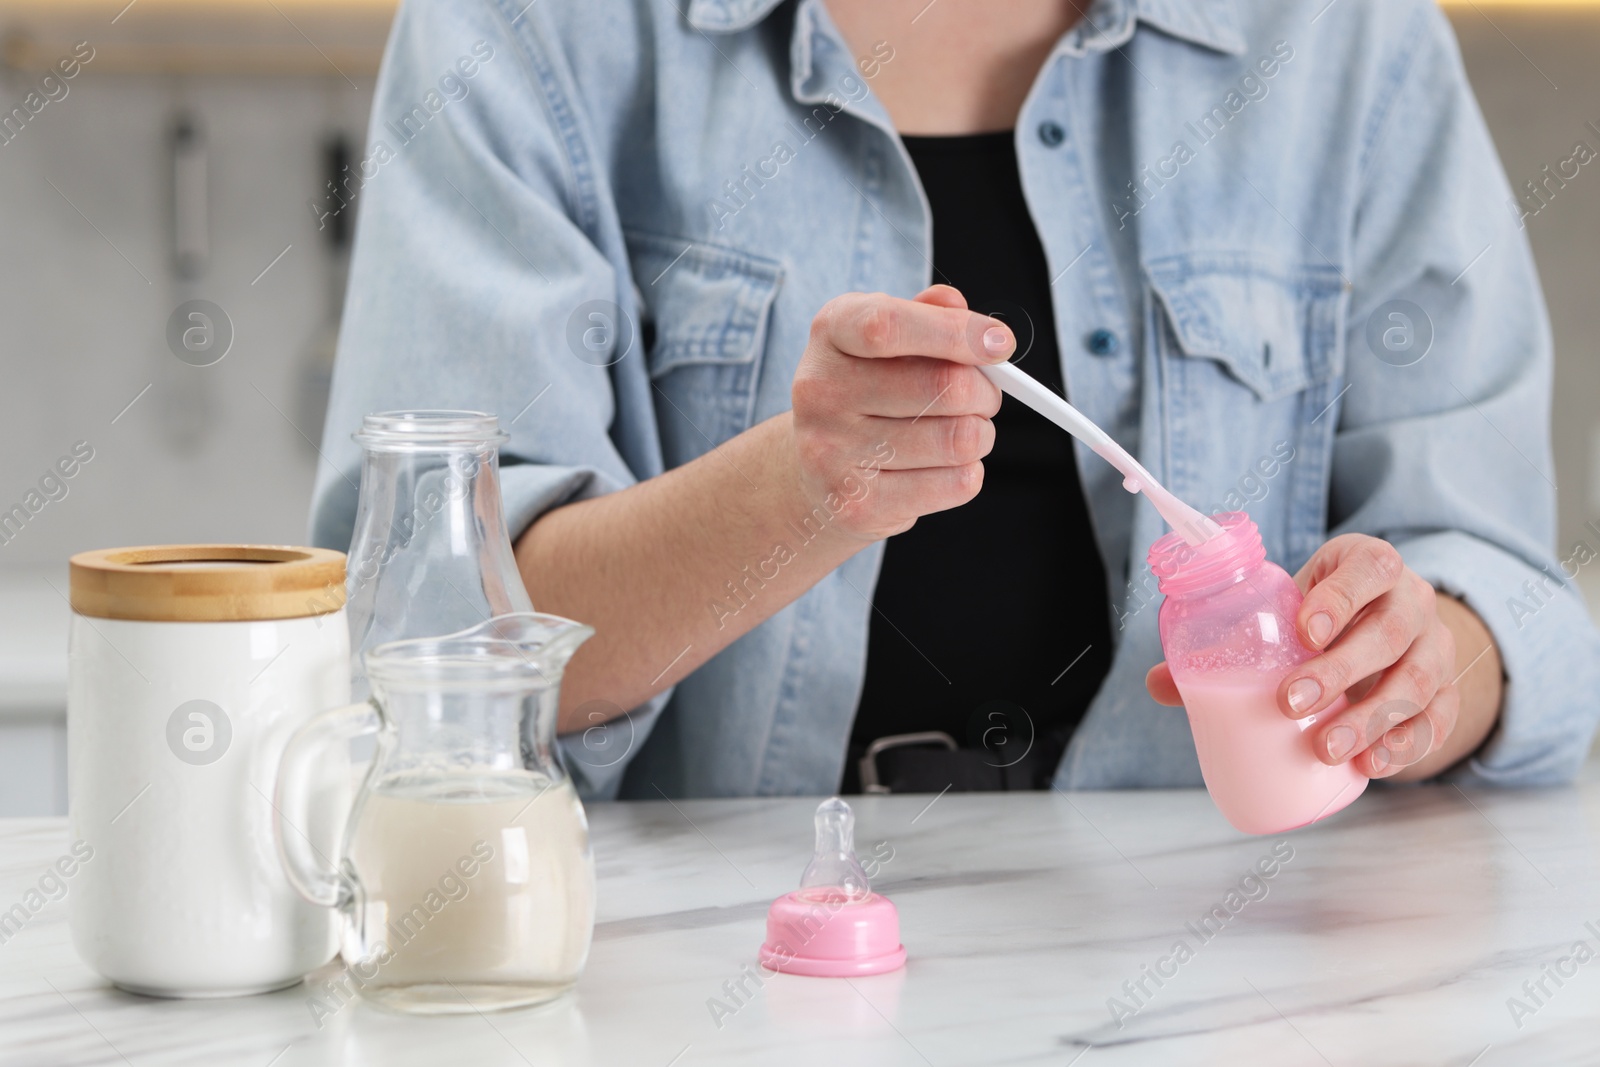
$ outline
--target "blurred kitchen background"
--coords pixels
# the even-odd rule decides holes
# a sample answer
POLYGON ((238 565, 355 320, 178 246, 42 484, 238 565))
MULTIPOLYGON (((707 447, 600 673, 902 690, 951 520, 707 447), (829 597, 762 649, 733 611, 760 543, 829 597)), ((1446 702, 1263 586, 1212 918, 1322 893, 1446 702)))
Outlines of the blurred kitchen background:
MULTIPOLYGON (((0 512, 11 508, 81 441, 93 456, 0 552, 0 816, 65 813, 66 559, 74 551, 117 545, 215 540, 302 543, 344 275, 350 212, 319 220, 340 204, 327 184, 345 162, 362 158, 367 110, 395 0, 0 0, 0 113, 23 104, 31 91, 46 102, 21 128, 0 134, 0 512), (175 309, 193 299, 214 303, 210 355, 232 340, 221 362, 199 368, 174 358, 167 335, 175 309), (45 85, 41 80, 63 59, 78 61, 76 76, 45 85)), ((1517 188, 1570 157, 1578 140, 1600 150, 1600 2, 1463 2, 1446 4, 1507 173, 1517 188)), ((1600 538, 1583 524, 1600 518, 1600 299, 1600 168, 1585 165, 1528 224, 1553 319, 1556 346, 1555 439, 1562 547, 1600 538)), ((1600 600, 1600 561, 1579 572, 1593 608, 1600 600)))

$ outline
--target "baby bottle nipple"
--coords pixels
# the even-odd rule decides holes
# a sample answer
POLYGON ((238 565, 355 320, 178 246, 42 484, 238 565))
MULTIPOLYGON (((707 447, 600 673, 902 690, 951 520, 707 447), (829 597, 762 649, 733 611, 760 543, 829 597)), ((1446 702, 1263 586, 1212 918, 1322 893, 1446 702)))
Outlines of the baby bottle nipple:
POLYGON ((835 796, 821 803, 815 814, 815 854, 801 877, 799 896, 808 901, 824 902, 841 897, 848 902, 860 901, 870 894, 869 879, 856 857, 853 845, 854 816, 847 803, 835 796))
POLYGON ((871 891, 868 876, 856 857, 853 845, 854 816, 848 804, 836 796, 823 802, 815 812, 815 852, 801 878, 800 889, 776 899, 768 911, 766 940, 760 950, 760 963, 768 970, 819 977, 848 977, 883 973, 903 967, 907 955, 899 937, 898 913, 892 901, 871 891))

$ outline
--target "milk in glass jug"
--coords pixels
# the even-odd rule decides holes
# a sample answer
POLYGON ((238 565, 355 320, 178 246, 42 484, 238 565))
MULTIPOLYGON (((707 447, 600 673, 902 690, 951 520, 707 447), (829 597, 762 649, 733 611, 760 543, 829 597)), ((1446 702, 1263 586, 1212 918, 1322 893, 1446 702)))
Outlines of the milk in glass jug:
POLYGON ((465 1013, 527 1006, 557 997, 575 983, 587 957, 594 921, 594 872, 584 811, 553 750, 559 686, 567 659, 594 630, 561 617, 524 612, 502 615, 455 634, 380 644, 364 658, 373 696, 366 702, 321 714, 292 737, 281 761, 276 797, 278 849, 290 882, 307 900, 337 909, 342 917, 342 954, 362 995, 385 1006, 419 1013, 465 1013), (298 831, 316 799, 332 786, 321 754, 363 735, 376 735, 376 756, 349 815, 340 851, 330 865, 298 831))

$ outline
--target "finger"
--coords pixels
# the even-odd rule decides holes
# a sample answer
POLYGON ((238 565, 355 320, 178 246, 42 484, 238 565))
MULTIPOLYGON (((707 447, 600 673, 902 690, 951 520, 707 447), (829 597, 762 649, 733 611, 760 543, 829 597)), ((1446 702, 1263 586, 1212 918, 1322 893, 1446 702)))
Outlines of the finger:
MULTIPOLYGON (((918 357, 903 357, 896 359, 874 360, 842 359, 827 371, 827 396, 817 398, 820 410, 832 410, 843 419, 858 414, 910 419, 925 416, 979 415, 991 419, 1000 409, 1002 397, 999 389, 975 368, 948 361, 918 357)), ((795 385, 804 388, 812 384, 810 380, 797 377, 795 385)))
POLYGON ((872 492, 878 499, 878 506, 887 514, 908 513, 920 516, 960 506, 972 500, 982 488, 984 472, 982 462, 977 462, 958 467, 943 467, 904 471, 884 470, 875 478, 872 492))
POLYGON ((1279 688, 1279 706, 1295 719, 1320 712, 1362 679, 1396 665, 1428 625, 1433 616, 1414 598, 1390 591, 1375 599, 1323 654, 1306 661, 1287 674, 1279 688))
POLYGON ((1310 587, 1297 617, 1297 625, 1301 638, 1311 649, 1322 649, 1346 628, 1364 606, 1396 586, 1406 572, 1405 565, 1397 550, 1388 542, 1362 535, 1343 535, 1324 544, 1301 571, 1310 587))
POLYGON ((908 470, 960 466, 983 459, 992 449, 995 439, 994 423, 988 418, 976 415, 928 416, 913 419, 869 417, 856 423, 852 429, 854 433, 866 432, 873 440, 887 441, 893 447, 893 457, 880 466, 885 470, 908 470))
POLYGON ((1009 328, 998 320, 966 310, 875 294, 851 293, 828 302, 813 322, 813 336, 847 355, 874 359, 911 355, 918 355, 973 365, 998 363, 1010 357, 1015 348, 1015 339, 1009 328))
POLYGON ((929 287, 912 299, 918 302, 931 304, 939 306, 964 309, 968 308, 968 304, 963 294, 953 286, 939 283, 929 287))
POLYGON ((1448 682, 1454 659, 1453 639, 1442 625, 1436 625, 1423 634, 1400 659, 1384 672, 1378 682, 1364 698, 1341 711, 1321 727, 1314 748, 1320 760, 1332 766, 1344 762, 1373 745, 1388 731, 1429 705, 1448 682))
POLYGON ((1449 684, 1441 688, 1425 709, 1387 730, 1377 742, 1352 760, 1352 765, 1371 778, 1387 777, 1417 763, 1440 748, 1451 734, 1459 718, 1460 692, 1456 685, 1449 684))
POLYGON ((1157 703, 1168 706, 1182 706, 1182 700, 1167 664, 1163 661, 1150 669, 1145 680, 1147 689, 1152 697, 1157 703))

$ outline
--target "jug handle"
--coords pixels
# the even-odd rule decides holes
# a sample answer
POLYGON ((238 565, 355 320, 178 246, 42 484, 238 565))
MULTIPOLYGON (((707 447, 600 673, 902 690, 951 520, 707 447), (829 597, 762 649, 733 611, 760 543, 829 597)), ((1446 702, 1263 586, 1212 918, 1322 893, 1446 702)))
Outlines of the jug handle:
POLYGON ((302 726, 290 739, 281 756, 274 796, 274 836, 281 865, 291 886, 309 902, 327 907, 344 907, 354 895, 354 887, 343 874, 334 858, 323 856, 302 829, 312 824, 311 813, 317 795, 318 761, 328 746, 378 732, 383 724, 376 706, 369 701, 323 712, 302 726))

